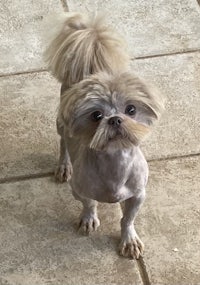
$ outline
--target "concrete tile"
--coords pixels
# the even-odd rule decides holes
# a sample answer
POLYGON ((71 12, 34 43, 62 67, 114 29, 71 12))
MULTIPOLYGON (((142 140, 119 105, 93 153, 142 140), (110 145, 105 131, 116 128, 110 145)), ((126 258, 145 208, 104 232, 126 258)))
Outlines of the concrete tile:
POLYGON ((200 153, 200 134, 199 130, 200 122, 200 115, 199 111, 200 99, 200 83, 199 79, 200 69, 200 53, 194 53, 190 54, 186 54, 171 56, 158 57, 133 61, 132 68, 137 74, 147 79, 146 80, 155 84, 166 97, 166 110, 159 125, 154 129, 152 135, 146 141, 144 144, 144 150, 148 159, 192 154, 193 153, 200 153))
POLYGON ((59 148, 58 145, 55 122, 59 103, 59 85, 47 72, 4 77, 0 78, 1 93, 0 100, 1 109, 0 116, 0 178, 12 176, 23 175, 48 172, 54 169, 59 148))
POLYGON ((177 51, 200 48, 200 10, 197 1, 177 0, 179 1, 159 1, 155 0, 151 1, 137 0, 139 1, 131 0, 132 1, 116 0, 109 1, 89 0, 84 1, 78 0, 68 0, 68 6, 70 11, 81 11, 92 12, 100 11, 104 14, 107 14, 107 18, 120 33, 127 39, 130 51, 132 55, 137 57, 140 56, 156 54, 169 53, 177 51))
POLYGON ((37 0, 28 2, 23 0, 19 1, 15 0, 1 0, 0 9, 1 16, 0 21, 0 74, 27 71, 42 68, 44 65, 42 61, 42 55, 44 48, 41 41, 41 37, 44 33, 44 27, 42 24, 44 17, 53 12, 59 12, 63 11, 61 1, 57 0, 41 1, 37 0))
POLYGON ((121 258, 117 255, 116 250, 120 235, 119 222, 121 215, 119 204, 107 205, 102 204, 99 210, 99 215, 102 225, 98 231, 90 236, 83 236, 77 232, 78 217, 81 211, 81 207, 80 203, 74 200, 67 185, 56 185, 51 178, 38 179, 0 185, 0 229, 0 273, 2 284, 13 284, 17 285, 34 284, 67 284, 80 284, 84 285, 103 284, 142 284, 134 261, 121 258))
POLYGON ((137 218, 137 228, 146 247, 145 255, 145 259, 152 284, 172 284, 176 285, 180 284, 185 285, 200 284, 200 270, 199 266, 200 254, 199 248, 200 244, 200 212, 199 208, 200 192, 199 193, 200 178, 199 174, 200 170, 200 156, 187 158, 158 162, 154 162, 150 163, 150 178, 147 190, 147 199, 137 218))

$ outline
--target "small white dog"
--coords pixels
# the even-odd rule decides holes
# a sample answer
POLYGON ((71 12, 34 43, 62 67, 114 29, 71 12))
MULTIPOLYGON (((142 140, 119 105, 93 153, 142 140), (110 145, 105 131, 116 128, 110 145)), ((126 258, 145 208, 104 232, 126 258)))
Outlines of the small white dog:
POLYGON ((124 202, 123 215, 121 222, 121 232, 120 255, 138 258, 143 251, 143 245, 134 228, 134 219, 145 197, 145 189, 148 177, 148 168, 147 163, 139 147, 140 143, 149 132, 154 121, 158 119, 163 109, 163 102, 161 97, 140 79, 129 71, 129 57, 126 52, 122 39, 112 29, 105 26, 104 21, 100 18, 89 19, 81 14, 67 13, 62 19, 56 34, 46 52, 46 58, 50 69, 54 76, 62 83, 60 107, 57 120, 57 130, 61 137, 59 166, 56 172, 56 176, 61 182, 70 180, 74 197, 83 203, 83 211, 81 217, 80 226, 87 232, 97 229, 100 224, 97 214, 97 201, 109 203, 124 202))

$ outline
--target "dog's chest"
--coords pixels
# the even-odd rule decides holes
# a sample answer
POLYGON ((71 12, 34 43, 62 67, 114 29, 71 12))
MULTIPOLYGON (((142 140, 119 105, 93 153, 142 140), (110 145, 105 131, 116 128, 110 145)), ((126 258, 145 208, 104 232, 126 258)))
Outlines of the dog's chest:
POLYGON ((105 153, 88 153, 82 156, 82 157, 74 166, 74 175, 73 179, 76 185, 74 190, 83 196, 96 200, 100 202, 106 202, 110 203, 119 202, 127 199, 133 196, 133 188, 136 187, 137 189, 137 177, 134 177, 134 169, 133 165, 134 161, 134 155, 133 150, 127 149, 129 150, 124 150, 112 151, 105 153), (128 183, 129 180, 132 183, 128 183))

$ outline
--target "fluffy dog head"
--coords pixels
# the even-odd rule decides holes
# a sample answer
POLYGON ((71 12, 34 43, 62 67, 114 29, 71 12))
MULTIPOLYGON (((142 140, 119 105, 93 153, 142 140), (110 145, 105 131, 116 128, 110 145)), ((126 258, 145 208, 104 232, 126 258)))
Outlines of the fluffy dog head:
POLYGON ((163 108, 163 103, 160 97, 155 90, 151 90, 142 80, 128 72, 114 75, 105 73, 101 73, 91 76, 87 79, 85 79, 74 85, 63 94, 61 98, 60 116, 68 129, 69 133, 72 137, 76 137, 80 139, 80 143, 85 144, 96 150, 105 150, 110 146, 120 148, 128 147, 132 145, 138 145, 146 136, 150 131, 151 127, 156 119, 158 119, 163 108))

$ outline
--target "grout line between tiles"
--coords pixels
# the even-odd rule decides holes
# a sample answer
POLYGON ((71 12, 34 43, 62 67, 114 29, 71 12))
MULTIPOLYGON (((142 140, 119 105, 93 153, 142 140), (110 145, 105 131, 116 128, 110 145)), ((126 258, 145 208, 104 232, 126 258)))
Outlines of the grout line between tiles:
POLYGON ((42 178, 49 177, 54 175, 54 172, 52 171, 48 171, 50 172, 43 173, 39 173, 27 175, 13 176, 14 177, 1 178, 0 180, 0 184, 10 183, 14 183, 15 182, 28 180, 42 178))
POLYGON ((191 49, 189 50, 185 50, 174 52, 160 54, 139 56, 137 57, 131 58, 131 60, 139 60, 151 58, 163 57, 177 55, 187 54, 192 53, 196 53, 200 52, 200 49, 191 49))
POLYGON ((15 76, 20 75, 32 74, 37 73, 47 72, 49 70, 45 69, 35 69, 37 70, 24 71, 14 72, 2 74, 0 74, 0 78, 3 77, 15 76))
POLYGON ((193 154, 188 154, 175 156, 165 157, 152 159, 146 160, 149 162, 164 161, 164 160, 168 161, 177 159, 186 158, 192 157, 196 157, 200 156, 200 153, 191 153, 193 154))
POLYGON ((142 279, 143 285, 151 285, 151 284, 148 273, 147 271, 145 262, 143 257, 141 256, 140 255, 139 259, 136 260, 137 264, 141 279, 142 279))
MULTIPOLYGON (((196 53, 200 52, 200 49, 193 49, 195 50, 191 50, 176 52, 161 54, 150 55, 135 57, 136 58, 131 58, 131 60, 140 60, 152 58, 164 57, 168 56, 181 55, 192 53, 196 53)), ((49 70, 45 69, 36 69, 34 70, 26 71, 12 72, 3 74, 0 74, 0 78, 5 77, 21 75, 23 75, 37 73, 47 72, 49 70)), ((64 1, 65 3, 65 0, 61 0, 61 2, 64 1)), ((64 8, 68 9, 67 6, 64 8)))
MULTIPOLYGON (((20 181, 33 179, 49 177, 54 175, 53 169, 52 171, 51 171, 44 173, 38 173, 34 174, 22 175, 4 178, 0 178, 0 184, 11 183, 12 183, 20 181)), ((150 159, 146 161, 149 163, 151 162, 162 161, 168 161, 183 158, 196 157, 200 156, 200 153, 196 153, 192 154, 179 156, 166 157, 154 159, 150 159)))

